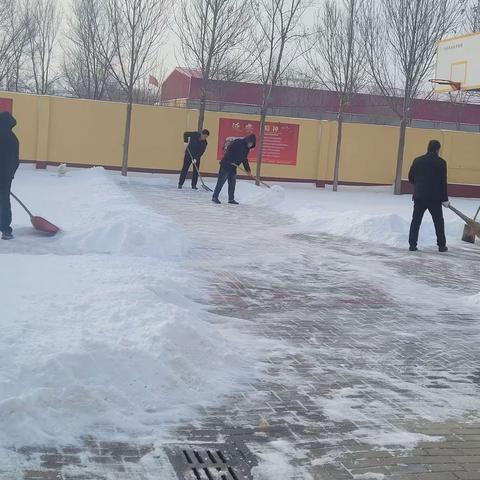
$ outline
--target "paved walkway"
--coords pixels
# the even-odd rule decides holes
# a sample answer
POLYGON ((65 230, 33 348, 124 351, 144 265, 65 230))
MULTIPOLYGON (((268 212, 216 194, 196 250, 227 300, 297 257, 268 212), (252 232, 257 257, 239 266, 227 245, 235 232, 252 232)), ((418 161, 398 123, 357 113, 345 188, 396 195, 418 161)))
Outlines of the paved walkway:
MULTIPOLYGON (((433 250, 417 254, 325 235, 297 233, 291 219, 268 210, 245 206, 212 205, 206 193, 140 184, 134 180, 126 188, 142 203, 173 218, 187 228, 197 244, 186 263, 205 287, 191 296, 208 307, 217 323, 235 325, 241 331, 275 343, 279 348, 264 350, 262 381, 254 381, 241 392, 221 400, 216 408, 203 409, 201 419, 193 425, 182 425, 172 431, 171 438, 180 445, 222 445, 245 453, 245 463, 258 461, 254 453, 275 451, 293 466, 297 479, 430 479, 435 480, 480 479, 480 374, 479 311, 461 298, 479 293, 480 248, 465 245, 443 256, 433 250), (404 448, 413 439, 417 445, 413 450, 404 448)), ((39 455, 44 459, 41 468, 23 474, 25 479, 169 479, 159 474, 164 457, 150 454, 149 462, 142 461, 154 448, 99 442, 87 438, 83 448, 24 451, 29 455, 39 455), (69 467, 86 462, 84 471, 79 468, 69 475, 69 467)), ((247 467, 244 472, 238 467, 237 478, 251 478, 247 467)), ((185 478, 210 479, 190 472, 185 478)))

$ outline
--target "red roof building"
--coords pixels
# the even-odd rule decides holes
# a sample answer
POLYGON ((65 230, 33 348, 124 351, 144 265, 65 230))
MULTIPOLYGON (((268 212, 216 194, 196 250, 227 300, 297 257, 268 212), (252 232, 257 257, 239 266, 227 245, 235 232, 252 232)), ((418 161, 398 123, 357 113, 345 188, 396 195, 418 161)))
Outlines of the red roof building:
MULTIPOLYGON (((330 118, 338 111, 338 95, 333 91, 281 86, 273 88, 270 107, 273 113, 278 115, 323 118, 330 118)), ((448 128, 448 124, 461 124, 473 127, 465 129, 478 131, 480 123, 480 105, 430 100, 417 100, 414 104, 411 117, 414 123, 433 122, 437 128, 448 128)), ((202 75, 198 70, 176 68, 163 83, 161 97, 162 104, 192 106, 199 101, 202 87, 202 75)), ((220 105, 236 105, 242 111, 246 111, 244 107, 257 107, 261 104, 262 96, 261 84, 237 82, 211 81, 208 94, 208 103, 220 105)), ((350 116, 366 123, 391 123, 398 120, 398 116, 392 110, 384 97, 377 95, 357 94, 345 111, 350 116)), ((399 97, 398 103, 399 107, 402 101, 399 97)))

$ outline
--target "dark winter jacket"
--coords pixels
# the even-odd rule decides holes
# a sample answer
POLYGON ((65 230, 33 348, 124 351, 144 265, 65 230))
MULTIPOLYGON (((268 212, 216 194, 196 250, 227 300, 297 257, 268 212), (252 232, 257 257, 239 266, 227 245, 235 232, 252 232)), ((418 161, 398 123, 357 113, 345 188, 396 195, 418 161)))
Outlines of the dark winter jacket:
POLYGON ((233 165, 238 166, 242 163, 244 168, 247 172, 252 172, 248 160, 248 155, 251 149, 255 148, 256 142, 256 138, 253 134, 246 137, 233 140, 229 145, 220 163, 225 166, 229 165, 233 165), (253 143, 253 146, 249 148, 248 145, 249 141, 253 143))
POLYGON ((448 200, 447 183, 447 165, 445 161, 435 153, 430 152, 415 159, 410 169, 409 176, 409 182, 414 185, 414 192, 413 197, 415 201, 434 202, 432 201, 441 202, 448 200))
POLYGON ((0 112, 0 183, 8 182, 12 180, 19 165, 19 143, 17 137, 12 131, 16 124, 15 118, 9 112, 0 112))
MULTIPOLYGON (((195 159, 199 160, 204 153, 207 147, 208 143, 206 140, 201 140, 201 132, 184 132, 184 143, 189 143, 188 147, 192 155, 195 159)), ((188 155, 188 152, 185 153, 188 155)))

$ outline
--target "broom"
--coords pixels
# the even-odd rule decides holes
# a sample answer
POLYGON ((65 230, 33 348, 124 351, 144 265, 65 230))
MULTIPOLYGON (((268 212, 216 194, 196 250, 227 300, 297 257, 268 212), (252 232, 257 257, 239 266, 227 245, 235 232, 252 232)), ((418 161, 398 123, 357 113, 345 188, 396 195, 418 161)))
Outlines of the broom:
POLYGON ((39 216, 34 216, 31 212, 19 198, 11 192, 11 196, 21 205, 21 207, 25 210, 29 216, 33 227, 37 230, 49 235, 53 236, 60 231, 60 228, 56 226, 47 220, 39 216))

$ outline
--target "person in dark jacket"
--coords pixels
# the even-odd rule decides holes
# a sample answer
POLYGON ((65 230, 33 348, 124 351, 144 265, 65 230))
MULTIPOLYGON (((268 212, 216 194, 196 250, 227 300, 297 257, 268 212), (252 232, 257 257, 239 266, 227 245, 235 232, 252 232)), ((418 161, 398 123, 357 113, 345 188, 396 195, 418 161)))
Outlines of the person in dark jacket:
POLYGON ((413 199, 414 201, 414 210, 411 224, 409 237, 410 251, 416 251, 418 239, 419 231, 425 211, 428 210, 432 217, 434 223, 437 239, 437 244, 440 252, 446 252, 447 250, 442 205, 447 209, 449 205, 447 186, 447 166, 446 161, 439 156, 441 145, 437 140, 431 140, 428 145, 428 150, 426 154, 415 159, 409 171, 409 181, 414 187, 413 199))
POLYGON ((217 204, 221 203, 218 197, 226 181, 228 180, 228 195, 230 204, 239 205, 235 198, 235 192, 237 168, 241 163, 248 174, 252 175, 250 166, 248 160, 248 153, 256 146, 256 138, 254 133, 246 137, 233 140, 228 146, 221 160, 217 183, 213 194, 212 201, 217 204))
POLYGON ((200 160, 206 149, 208 144, 207 139, 210 133, 206 128, 200 132, 184 132, 184 138, 185 152, 184 161, 179 180, 178 187, 180 189, 182 188, 188 173, 188 171, 192 163, 193 163, 197 166, 193 168, 192 177, 192 189, 197 190, 198 175, 198 171, 200 167, 200 160))
POLYGON ((0 230, 2 234, 2 239, 9 240, 13 238, 11 225, 12 217, 10 198, 11 184, 19 165, 19 142, 12 130, 16 124, 15 118, 8 112, 0 112, 0 230))

